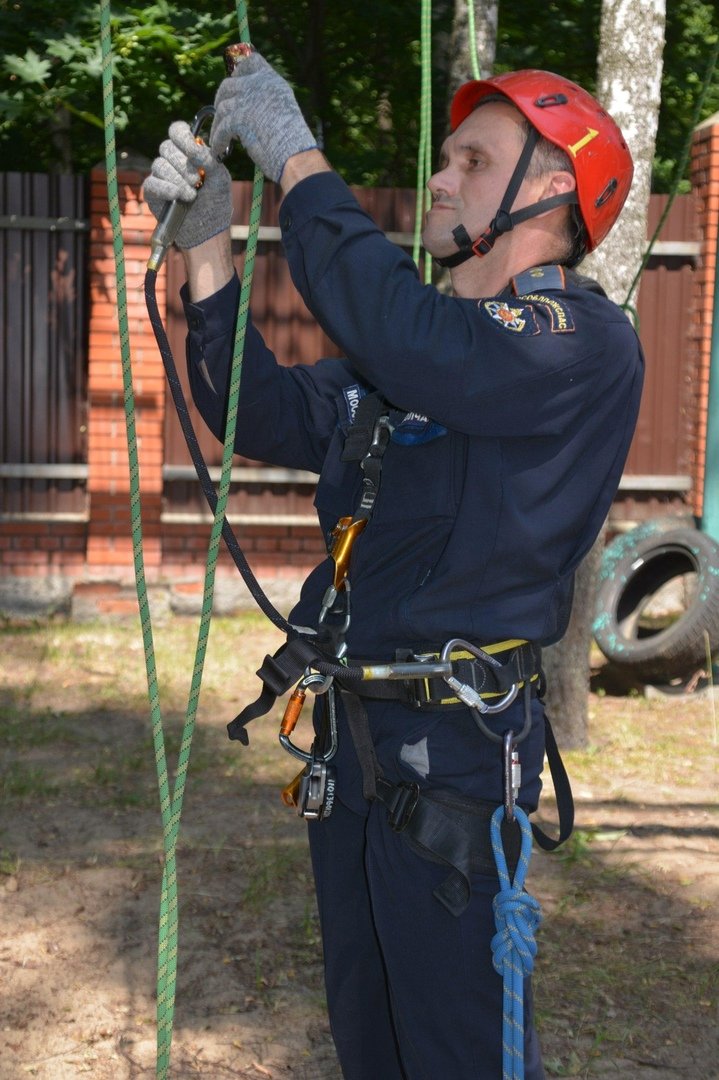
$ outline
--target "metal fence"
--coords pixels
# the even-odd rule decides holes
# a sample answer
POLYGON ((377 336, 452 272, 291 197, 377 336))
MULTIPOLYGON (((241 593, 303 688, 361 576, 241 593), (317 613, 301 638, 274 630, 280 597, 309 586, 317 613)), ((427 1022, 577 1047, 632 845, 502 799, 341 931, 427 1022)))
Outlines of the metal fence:
POLYGON ((7 173, 0 175, 0 486, 0 504, 3 514, 26 516, 56 514, 81 515, 85 512, 87 383, 87 257, 86 182, 81 176, 7 173))

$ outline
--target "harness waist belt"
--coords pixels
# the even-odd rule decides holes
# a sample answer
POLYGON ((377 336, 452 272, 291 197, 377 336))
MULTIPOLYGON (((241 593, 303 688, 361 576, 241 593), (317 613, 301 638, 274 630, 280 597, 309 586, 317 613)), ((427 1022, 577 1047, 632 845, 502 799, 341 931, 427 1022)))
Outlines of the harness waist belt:
MULTIPOLYGON (((458 680, 474 689, 483 700, 504 696, 515 686, 519 689, 527 682, 539 682, 541 674, 541 649, 537 644, 520 639, 512 639, 481 647, 481 651, 487 655, 487 659, 480 658, 467 651, 458 649, 450 653, 453 673, 458 680)), ((445 681, 440 676, 402 680, 374 679, 360 682, 355 680, 339 681, 347 689, 363 698, 385 700, 397 700, 414 708, 463 708, 467 707, 452 692, 445 681)), ((416 652, 410 649, 398 649, 395 656, 398 662, 436 661, 440 659, 440 651, 416 652)))

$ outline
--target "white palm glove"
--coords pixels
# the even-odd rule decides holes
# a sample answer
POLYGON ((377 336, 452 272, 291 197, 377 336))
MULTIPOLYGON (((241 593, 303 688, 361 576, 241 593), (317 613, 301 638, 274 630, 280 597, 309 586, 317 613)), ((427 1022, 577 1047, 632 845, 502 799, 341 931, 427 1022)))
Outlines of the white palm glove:
POLYGON ((154 216, 159 219, 166 204, 175 200, 188 204, 188 209, 175 239, 177 246, 183 249, 195 247, 228 228, 232 218, 231 175, 206 144, 197 141, 188 124, 182 120, 171 124, 168 132, 169 138, 162 143, 143 188, 145 198, 154 216))
POLYGON ((289 157, 303 151, 317 148, 317 143, 301 113, 293 92, 286 80, 275 71, 259 53, 253 51, 248 57, 237 60, 233 75, 220 83, 214 103, 216 112, 210 135, 210 145, 214 153, 222 155, 233 138, 239 140, 251 158, 267 177, 278 182, 289 157))

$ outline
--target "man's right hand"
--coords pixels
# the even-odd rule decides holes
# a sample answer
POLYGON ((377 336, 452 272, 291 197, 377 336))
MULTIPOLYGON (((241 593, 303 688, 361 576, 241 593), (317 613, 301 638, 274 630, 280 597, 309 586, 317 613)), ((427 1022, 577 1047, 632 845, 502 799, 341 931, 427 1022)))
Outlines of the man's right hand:
POLYGON ((143 193, 154 216, 158 219, 166 203, 176 200, 190 204, 175 241, 180 249, 192 249, 229 228, 232 214, 230 173, 203 142, 197 142, 188 124, 180 120, 170 126, 167 139, 160 146, 159 155, 152 164, 151 173, 144 182, 143 193))

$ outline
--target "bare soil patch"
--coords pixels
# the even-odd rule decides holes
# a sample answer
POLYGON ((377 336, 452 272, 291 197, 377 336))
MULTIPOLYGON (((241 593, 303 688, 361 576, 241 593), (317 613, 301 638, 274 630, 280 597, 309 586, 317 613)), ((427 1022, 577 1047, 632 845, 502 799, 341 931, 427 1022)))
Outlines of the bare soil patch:
MULTIPOLYGON (((0 1080, 33 1076, 47 1080, 91 1076, 100 1080, 137 1080, 155 1075, 155 966, 162 844, 142 645, 136 623, 81 625, 53 622, 30 626, 5 626, 1 637, 0 720, 0 1080)), ((528 885, 543 907, 536 989, 548 1075, 653 1080, 718 1080, 719 849, 715 702, 706 694, 687 699, 592 696, 591 748, 566 755, 577 802, 577 831, 561 855, 534 854, 528 885)), ((298 769, 276 743, 279 714, 256 723, 249 751, 227 741, 224 726, 259 689, 254 673, 265 653, 280 644, 275 629, 256 617, 248 616, 214 623, 188 780, 179 852, 180 952, 171 1076, 340 1080, 324 1011, 319 935, 303 824, 279 800, 279 791, 298 769)), ((196 622, 175 618, 155 632, 169 760, 175 762, 192 667, 196 622)), ((553 799, 548 791, 542 814, 551 823, 553 799)))

